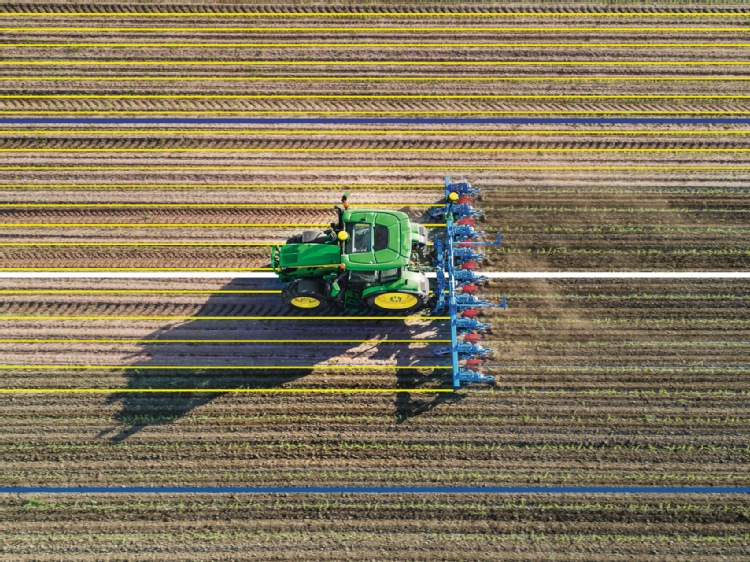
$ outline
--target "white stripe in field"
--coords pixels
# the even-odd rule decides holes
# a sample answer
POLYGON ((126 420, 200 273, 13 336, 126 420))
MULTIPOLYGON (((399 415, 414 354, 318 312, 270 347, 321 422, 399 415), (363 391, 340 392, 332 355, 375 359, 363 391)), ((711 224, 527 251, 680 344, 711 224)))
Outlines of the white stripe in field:
MULTIPOLYGON (((34 278, 57 279, 85 278, 92 279, 120 278, 125 279, 199 279, 203 278, 212 279, 246 278, 251 279, 275 279, 277 275, 272 272, 200 271, 74 271, 67 271, 0 272, 0 278, 18 278, 29 279, 34 278)), ((478 272, 478 274, 493 279, 750 279, 750 272, 718 271, 714 272, 478 272)), ((436 273, 427 273, 427 277, 434 278, 436 273)))

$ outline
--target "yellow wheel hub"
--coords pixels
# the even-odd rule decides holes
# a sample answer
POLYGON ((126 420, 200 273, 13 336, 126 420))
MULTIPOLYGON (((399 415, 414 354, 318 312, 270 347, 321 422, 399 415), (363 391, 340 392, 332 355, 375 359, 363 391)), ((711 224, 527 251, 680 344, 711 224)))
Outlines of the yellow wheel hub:
POLYGON ((374 300, 374 304, 381 309, 392 309, 394 310, 411 308, 418 304, 418 298, 412 294, 395 292, 379 294, 374 300))
POLYGON ((321 303, 319 299, 313 297, 303 296, 299 296, 291 299, 291 304, 296 307, 301 308, 310 309, 318 307, 321 303))

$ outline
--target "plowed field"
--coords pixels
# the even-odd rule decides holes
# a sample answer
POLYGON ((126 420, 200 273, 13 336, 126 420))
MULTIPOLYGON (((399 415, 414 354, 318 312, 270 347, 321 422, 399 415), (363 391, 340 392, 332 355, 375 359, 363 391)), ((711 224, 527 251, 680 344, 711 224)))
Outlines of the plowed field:
MULTIPOLYGON (((75 3, 52 0, 0 5, 0 118, 46 118, 52 121, 0 123, 0 270, 243 270, 268 267, 270 244, 334 219, 331 207, 349 185, 352 205, 389 205, 426 224, 430 206, 440 203, 444 175, 482 186, 487 236, 503 233, 503 248, 489 250, 483 269, 500 271, 746 271, 750 263, 750 125, 750 82, 746 7, 713 4, 353 3, 75 3), (682 122, 600 123, 601 118, 683 118, 682 122), (169 122, 190 118, 267 118, 275 122, 169 122), (514 122, 445 123, 446 118, 521 119, 514 122), (110 118, 156 118, 124 124, 110 118), (373 122, 385 118, 420 119, 412 122, 373 122), (563 117, 592 121, 540 122, 563 117)), ((446 362, 432 353, 448 336, 445 322, 428 318, 370 320, 312 319, 282 308, 275 281, 227 279, 0 279, 0 389, 58 389, 53 393, 3 394, 0 400, 0 486, 386 486, 748 486, 750 298, 747 281, 493 281, 481 294, 497 303, 504 292, 511 308, 484 315, 495 327, 484 343, 497 352, 484 370, 496 377, 498 386, 454 394, 424 392, 448 388, 446 362), (237 392, 241 389, 279 390, 348 388, 349 394, 237 392), (399 390, 380 394, 356 393, 368 389, 399 390), (194 392, 148 393, 151 388, 194 392)), ((748 495, 233 494, 1 495, 2 559, 526 559, 738 559, 748 557, 748 495)))

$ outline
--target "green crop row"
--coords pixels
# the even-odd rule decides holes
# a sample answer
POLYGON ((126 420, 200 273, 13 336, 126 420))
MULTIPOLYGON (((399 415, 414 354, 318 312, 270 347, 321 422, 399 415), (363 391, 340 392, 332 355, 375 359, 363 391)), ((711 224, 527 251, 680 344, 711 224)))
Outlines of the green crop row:
POLYGON ((564 341, 516 340, 492 340, 492 345, 505 345, 562 348, 610 348, 631 347, 635 348, 646 347, 668 348, 681 347, 709 348, 714 347, 745 347, 750 346, 750 341, 677 341, 673 340, 665 341, 623 341, 611 340, 607 341, 599 340, 593 340, 582 342, 577 341, 569 342, 564 341))
POLYGON ((547 212, 562 213, 625 213, 629 214, 646 213, 660 213, 679 214, 702 213, 733 213, 742 214, 750 212, 750 209, 721 208, 685 207, 659 207, 655 208, 645 207, 623 207, 563 206, 518 206, 514 205, 506 206, 488 206, 484 205, 484 212, 520 212, 543 213, 547 212))
POLYGON ((698 534, 676 533, 672 534, 622 533, 613 534, 523 532, 504 533, 479 531, 475 533, 459 532, 443 532, 439 533, 421 530, 405 530, 395 533, 333 530, 329 531, 275 531, 253 530, 249 531, 185 531, 172 533, 151 531, 122 533, 105 532, 71 533, 56 531, 47 531, 39 534, 25 533, 12 534, 7 540, 8 545, 52 543, 102 545, 113 543, 122 546, 130 544, 141 546, 152 543, 165 545, 175 543, 187 545, 196 542, 228 542, 237 543, 248 542, 255 547, 260 542, 290 543, 296 548, 319 543, 340 545, 349 547, 353 544, 368 543, 401 547, 413 538, 422 545, 436 542, 497 544, 522 542, 580 544, 609 542, 618 544, 633 543, 663 543, 670 546, 676 543, 699 544, 724 544, 745 543, 750 541, 750 534, 698 534))
POLYGON ((651 226, 635 225, 607 226, 568 227, 558 226, 535 226, 501 225, 496 227, 498 231, 505 233, 521 233, 538 234, 542 233, 555 234, 688 234, 692 235, 699 234, 743 235, 750 232, 750 228, 742 226, 721 227, 717 226, 667 226, 655 225, 651 226))
POLYGON ((605 324, 618 325, 624 325, 628 328, 640 328, 644 327, 657 328, 668 326, 679 326, 683 327, 698 326, 717 326, 722 329, 729 327, 743 328, 750 325, 750 319, 734 318, 708 318, 686 317, 628 317, 614 318, 610 316, 597 317, 592 315, 585 318, 541 318, 537 316, 507 315, 492 316, 492 324, 525 324, 543 330, 548 326, 555 325, 576 326, 601 325, 605 324))
POLYGON ((235 454, 243 452, 317 450, 324 452, 345 451, 488 452, 513 451, 650 451, 708 453, 723 452, 750 454, 750 443, 745 445, 695 444, 685 443, 674 445, 666 443, 657 444, 617 443, 608 440, 598 443, 577 442, 529 443, 518 444, 495 442, 412 442, 400 440, 386 441, 329 441, 312 444, 306 441, 277 440, 260 442, 228 441, 211 443, 178 441, 154 444, 136 443, 44 443, 26 442, 0 445, 0 451, 11 452, 27 450, 40 454, 68 452, 108 451, 116 450, 136 453, 146 451, 172 451, 189 450, 192 454, 203 453, 214 453, 235 454))
POLYGON ((671 256, 685 256, 689 255, 712 256, 750 256, 750 249, 737 249, 733 248, 715 249, 682 249, 664 250, 656 248, 637 248, 633 249, 611 248, 578 248, 556 247, 512 247, 502 247, 495 252, 499 255, 508 255, 531 254, 540 255, 563 254, 596 255, 617 255, 650 256, 660 255, 671 256))
POLYGON ((746 194, 750 191, 744 187, 734 188, 721 187, 711 188, 672 188, 635 186, 631 188, 603 188, 599 187, 571 188, 537 186, 521 187, 493 187, 493 193, 489 196, 495 199, 501 194, 522 193, 532 193, 573 194, 587 196, 595 194, 617 194, 638 195, 646 193, 652 194, 683 195, 727 195, 746 194))
MULTIPOLYGON (((431 499, 426 497, 418 500, 363 500, 335 499, 290 501, 285 499, 251 500, 234 499, 230 501, 200 501, 192 500, 175 502, 163 501, 156 502, 132 501, 112 503, 91 500, 62 502, 52 502, 33 496, 27 498, 20 508, 27 511, 64 512, 68 511, 113 512, 147 511, 152 512, 242 512, 254 510, 332 512, 365 510, 371 512, 385 511, 428 512, 470 512, 474 515, 487 515, 491 512, 521 510, 525 512, 538 511, 646 512, 657 511, 661 513, 730 513, 750 515, 750 505, 745 504, 652 502, 604 503, 596 501, 582 501, 574 500, 568 503, 528 500, 523 497, 513 500, 498 501, 494 498, 479 502, 474 499, 467 502, 454 498, 449 501, 431 499)), ((14 505, 0 504, 0 513, 11 514, 17 512, 19 507, 14 505)))
MULTIPOLYGON (((501 415, 469 415, 462 416, 433 416, 423 422, 419 420, 410 420, 410 426, 417 430, 423 423, 430 426, 438 423, 453 424, 471 424, 475 423, 496 424, 543 422, 588 423, 594 422, 647 423, 667 423, 716 424, 730 423, 737 424, 750 423, 750 418, 734 415, 694 416, 687 415, 675 416, 638 415, 627 416, 623 415, 615 416, 610 414, 605 417, 593 414, 587 416, 550 414, 544 415, 535 414, 501 415)), ((145 415, 118 417, 118 422, 129 425, 178 422, 181 427, 193 426, 203 422, 225 426, 229 422, 239 423, 258 422, 247 424, 246 428, 249 432, 261 424, 265 427, 276 424, 303 424, 318 423, 351 426, 355 428, 375 423, 386 424, 398 423, 403 418, 388 414, 381 416, 341 416, 298 415, 240 416, 204 415, 198 416, 189 414, 184 416, 145 415)), ((7 425, 16 422, 40 424, 45 423, 61 424, 74 422, 113 421, 110 416, 92 417, 64 416, 19 416, 0 416, 0 422, 7 425)), ((657 406, 651 405, 651 408, 672 407, 671 402, 657 406)), ((233 430, 238 430, 238 425, 232 425, 233 430)))
POLYGON ((492 298, 501 298, 504 293, 508 299, 556 299, 561 298, 575 300, 589 300, 593 301, 602 300, 685 300, 750 300, 750 293, 705 293, 701 292, 689 293, 658 293, 632 292, 619 294, 615 293, 551 293, 547 294, 535 293, 521 293, 507 292, 488 295, 492 298))
POLYGON ((186 485, 218 484, 235 485, 267 485, 271 482, 302 483, 339 485, 353 482, 371 485, 375 482, 391 484, 398 482, 431 485, 460 485, 470 483, 492 483, 500 485, 574 484, 611 485, 624 483, 638 485, 686 484, 705 485, 749 485, 750 479, 745 472, 711 472, 699 466, 700 470, 695 472, 664 472, 661 467, 655 467, 648 471, 613 471, 591 470, 570 472, 566 471, 530 471, 516 470, 508 472, 458 468, 454 470, 382 469, 337 470, 324 468, 300 470, 295 469, 252 470, 248 469, 226 470, 214 465, 203 471, 196 469, 180 471, 149 468, 109 469, 104 473, 101 469, 79 470, 72 473, 58 471, 9 471, 3 474, 3 482, 7 485, 30 485, 28 483, 58 485, 62 482, 69 484, 96 485, 104 478, 109 484, 126 486, 170 482, 186 485))
POLYGON ((508 364, 495 363, 487 367, 490 371, 509 373, 532 371, 545 374, 554 374, 571 372, 616 374, 629 373, 650 373, 687 375, 724 373, 735 374, 748 374, 748 365, 723 365, 705 366, 701 363, 693 364, 669 365, 633 365, 629 364, 615 365, 556 365, 538 364, 534 365, 524 364, 508 364))

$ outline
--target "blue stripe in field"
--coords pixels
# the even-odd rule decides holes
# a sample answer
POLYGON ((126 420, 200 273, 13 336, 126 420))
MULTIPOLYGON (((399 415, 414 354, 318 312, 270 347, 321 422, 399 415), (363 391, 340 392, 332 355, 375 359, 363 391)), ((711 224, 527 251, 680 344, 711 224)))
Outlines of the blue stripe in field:
POLYGON ((320 493, 395 494, 403 493, 412 494, 438 493, 471 494, 479 493, 490 494, 750 494, 750 487, 2 487, 0 493, 50 493, 54 494, 85 493, 101 494, 134 493, 169 494, 204 493, 267 494, 316 494, 320 493))
POLYGON ((269 124, 355 124, 598 124, 602 125, 619 124, 750 124, 750 118, 569 118, 565 117, 553 118, 370 118, 268 118, 166 117, 121 118, 73 117, 10 117, 0 119, 0 125, 21 124, 35 125, 40 124, 105 124, 109 125, 152 124, 254 124, 258 125, 269 124))

